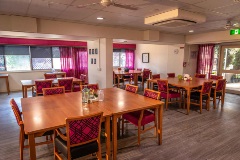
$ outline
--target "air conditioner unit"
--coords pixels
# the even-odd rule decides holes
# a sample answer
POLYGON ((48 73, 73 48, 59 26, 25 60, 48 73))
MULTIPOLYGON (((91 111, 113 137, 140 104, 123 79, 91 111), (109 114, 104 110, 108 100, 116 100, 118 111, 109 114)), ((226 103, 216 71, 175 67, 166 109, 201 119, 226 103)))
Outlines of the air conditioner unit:
POLYGON ((178 27, 183 26, 190 25, 198 23, 201 23, 206 21, 206 17, 202 15, 195 13, 183 10, 177 9, 171 11, 162 13, 157 15, 152 16, 145 18, 145 24, 150 25, 158 26, 171 27, 178 27))

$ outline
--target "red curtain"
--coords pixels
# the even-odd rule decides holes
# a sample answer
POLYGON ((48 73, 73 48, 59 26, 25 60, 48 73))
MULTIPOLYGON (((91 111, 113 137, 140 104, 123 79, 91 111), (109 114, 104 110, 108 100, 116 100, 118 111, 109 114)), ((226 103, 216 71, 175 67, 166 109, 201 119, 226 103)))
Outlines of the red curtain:
MULTIPOLYGON (((88 58, 87 49, 85 48, 73 48, 74 60, 74 69, 75 77, 79 79, 81 74, 88 75, 88 58)), ((87 77, 89 76, 86 76, 86 82, 88 82, 88 78, 87 77)))
POLYGON ((135 57, 134 50, 130 50, 126 49, 125 51, 126 57, 126 68, 127 66, 130 70, 134 70, 134 61, 135 57))
POLYGON ((214 44, 207 44, 205 45, 199 45, 198 57, 197 62, 197 70, 196 72, 200 74, 208 74, 209 77, 210 72, 211 74, 213 64, 214 50, 214 44))
POLYGON ((60 53, 61 70, 61 71, 66 72, 66 76, 68 77, 72 77, 74 76, 73 67, 73 59, 72 48, 70 47, 59 47, 60 53))
POLYGON ((62 71, 66 72, 66 76, 69 77, 73 77, 80 78, 80 74, 85 74, 87 78, 88 76, 88 57, 87 50, 86 48, 60 47, 60 55, 61 67, 61 71, 62 71))

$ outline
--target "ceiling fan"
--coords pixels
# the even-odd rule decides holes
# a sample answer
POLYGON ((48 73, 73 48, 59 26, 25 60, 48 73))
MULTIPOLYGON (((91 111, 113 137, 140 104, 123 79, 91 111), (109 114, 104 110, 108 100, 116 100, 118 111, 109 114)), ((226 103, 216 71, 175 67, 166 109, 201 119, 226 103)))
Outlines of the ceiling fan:
POLYGON ((101 0, 101 1, 97 3, 93 3, 84 5, 80 5, 78 6, 79 8, 93 5, 99 4, 105 7, 112 6, 118 7, 121 8, 132 10, 137 10, 138 8, 134 6, 130 5, 120 4, 113 1, 115 0, 101 0))
POLYGON ((226 24, 224 28, 227 29, 235 29, 240 27, 240 23, 235 21, 227 20, 226 24))

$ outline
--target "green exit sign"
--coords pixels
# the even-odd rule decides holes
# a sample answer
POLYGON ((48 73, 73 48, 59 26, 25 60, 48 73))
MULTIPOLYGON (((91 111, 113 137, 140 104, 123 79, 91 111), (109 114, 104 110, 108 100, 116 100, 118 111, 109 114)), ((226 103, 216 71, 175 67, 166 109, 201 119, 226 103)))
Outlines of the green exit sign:
POLYGON ((236 35, 240 34, 240 29, 232 29, 234 30, 230 30, 230 35, 236 35))

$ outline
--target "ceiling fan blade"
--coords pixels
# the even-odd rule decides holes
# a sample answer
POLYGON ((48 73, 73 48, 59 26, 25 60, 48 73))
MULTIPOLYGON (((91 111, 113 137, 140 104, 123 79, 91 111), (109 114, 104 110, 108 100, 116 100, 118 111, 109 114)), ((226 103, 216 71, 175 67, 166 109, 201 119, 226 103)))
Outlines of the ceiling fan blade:
POLYGON ((126 9, 134 10, 138 10, 138 8, 134 6, 129 5, 125 5, 116 3, 112 3, 113 6, 126 9))
POLYGON ((100 4, 100 2, 96 3, 92 3, 83 5, 79 5, 76 7, 81 8, 94 5, 100 4))

